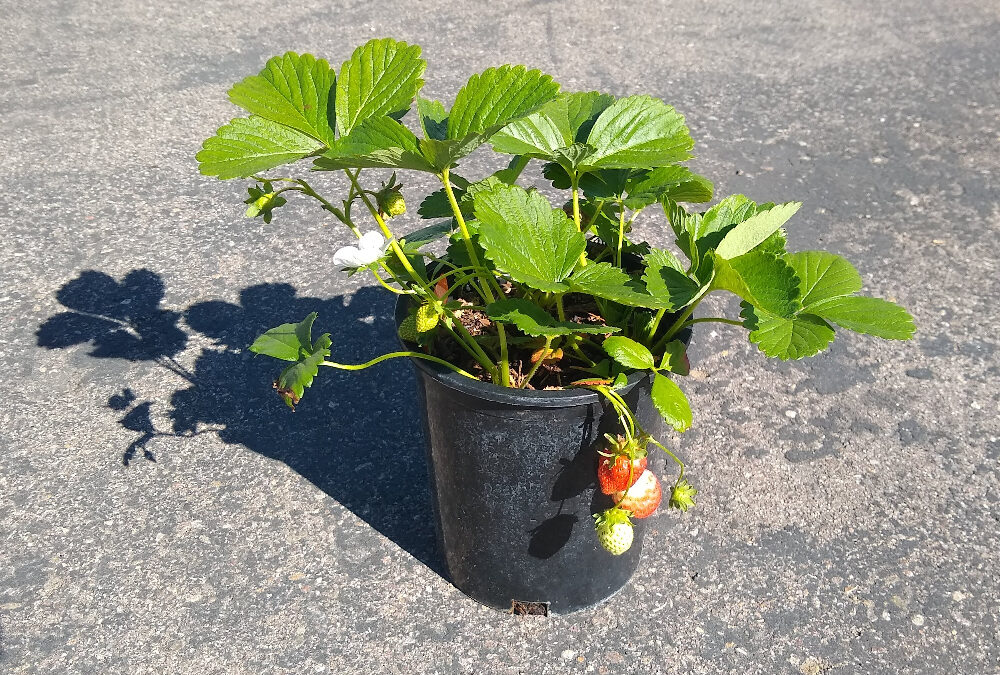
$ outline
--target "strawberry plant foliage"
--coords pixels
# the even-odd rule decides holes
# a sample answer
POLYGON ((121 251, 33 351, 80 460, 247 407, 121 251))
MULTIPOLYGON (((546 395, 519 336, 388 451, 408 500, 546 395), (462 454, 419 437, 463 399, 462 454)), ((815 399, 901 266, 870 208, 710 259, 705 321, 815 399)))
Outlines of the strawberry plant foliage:
MULTIPOLYGON (((896 340, 910 339, 916 327, 905 309, 889 301, 862 294, 862 278, 846 259, 823 251, 788 252, 785 228, 793 226, 799 202, 757 203, 742 195, 726 196, 707 208, 692 206, 715 199, 712 183, 683 164, 693 157, 694 142, 680 112, 655 96, 562 91, 550 75, 519 65, 494 66, 471 76, 449 104, 420 96, 426 67, 419 46, 378 38, 358 47, 338 70, 313 55, 287 52, 230 88, 229 99, 248 113, 222 125, 196 155, 202 173, 222 179, 251 178, 246 215, 269 221, 294 193, 311 198, 358 238, 357 246, 343 248, 332 258, 347 274, 370 273, 375 282, 413 301, 399 332, 412 348, 380 356, 358 366, 331 361, 332 338, 310 336, 316 315, 265 331, 249 349, 288 363, 273 384, 288 406, 298 403, 323 366, 357 371, 397 356, 429 360, 456 373, 511 388, 588 387, 599 393, 620 421, 620 431, 600 452, 612 463, 625 456, 629 467, 652 444, 666 451, 681 466, 667 503, 684 511, 692 506, 697 490, 686 481, 682 462, 639 422, 617 389, 642 374, 650 380, 652 404, 672 431, 684 432, 694 419, 682 382, 690 367, 685 346, 693 324, 710 321, 737 327, 767 356, 793 360, 818 354, 843 330, 896 340), (486 143, 502 157, 491 175, 466 179, 454 172, 462 160, 486 143), (651 208, 662 209, 669 227, 657 240, 673 244, 653 247, 637 238, 632 225, 651 208), (408 171, 430 174, 440 185, 408 212, 402 176, 408 171), (718 292, 739 298, 740 316, 694 316, 703 299, 718 292), (315 189, 324 178, 339 177, 345 194, 334 202, 315 189), (415 211, 429 223, 424 227, 398 228, 415 211), (531 188, 541 177, 552 187, 531 188)), ((621 554, 632 543, 629 505, 653 503, 625 489, 596 521, 602 544, 621 554)))

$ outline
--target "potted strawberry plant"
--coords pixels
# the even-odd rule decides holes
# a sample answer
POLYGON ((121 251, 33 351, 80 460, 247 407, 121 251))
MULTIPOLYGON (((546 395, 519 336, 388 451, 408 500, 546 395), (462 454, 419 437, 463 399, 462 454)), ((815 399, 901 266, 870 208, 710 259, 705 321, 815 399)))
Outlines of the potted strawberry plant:
POLYGON ((664 503, 687 512, 697 495, 679 458, 664 444, 666 430, 684 432, 693 416, 679 381, 688 373, 687 344, 695 323, 716 322, 741 327, 765 355, 786 360, 814 356, 834 339, 835 326, 888 339, 909 339, 915 328, 907 311, 885 300, 859 295, 862 279, 847 260, 823 251, 787 252, 784 229, 799 203, 756 203, 739 194, 703 210, 689 205, 713 201, 712 183, 683 166, 695 145, 679 112, 646 94, 618 98, 597 92, 563 92, 550 76, 521 66, 499 66, 471 76, 449 107, 420 96, 425 63, 417 46, 382 38, 363 44, 336 72, 325 60, 290 52, 269 60, 262 71, 232 86, 230 100, 250 113, 221 127, 197 155, 202 173, 223 179, 250 178, 247 215, 268 221, 293 193, 312 198, 358 239, 334 253, 330 265, 351 274, 364 272, 397 298, 396 317, 402 348, 360 364, 339 363, 330 333, 313 337, 314 315, 267 330, 249 349, 288 363, 274 381, 274 389, 293 411, 322 368, 361 370, 398 357, 412 360, 423 404, 439 540, 452 582, 482 603, 505 608, 518 601, 545 602, 561 613, 595 604, 624 586, 639 562, 644 520, 664 503), (406 212, 399 172, 429 173, 441 184, 420 203, 419 214, 429 225, 401 233, 392 219, 406 212), (632 226, 647 209, 663 209, 675 246, 658 249, 632 235, 632 226), (490 176, 460 176, 462 159, 483 145, 506 158, 490 176), (715 292, 734 293, 742 303, 739 317, 693 316, 702 299, 715 292), (346 192, 339 201, 326 198, 312 185, 332 173, 343 178, 346 192), (520 185, 530 178, 552 185, 544 192, 520 185), (276 169, 306 161, 312 174, 276 169))

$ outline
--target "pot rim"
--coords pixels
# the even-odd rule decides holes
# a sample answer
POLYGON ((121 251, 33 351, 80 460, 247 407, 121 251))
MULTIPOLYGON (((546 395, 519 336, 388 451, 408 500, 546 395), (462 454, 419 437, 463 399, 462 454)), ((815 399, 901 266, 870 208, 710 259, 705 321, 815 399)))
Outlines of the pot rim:
MULTIPOLYGON (((505 387, 477 379, 471 379, 434 362, 410 357, 408 360, 417 368, 443 385, 469 397, 500 404, 525 407, 562 408, 599 404, 603 401, 601 395, 589 389, 527 390, 505 387)), ((636 371, 628 376, 627 384, 615 391, 625 394, 642 381, 649 378, 649 373, 645 371, 636 371)), ((394 308, 394 323, 397 327, 406 314, 410 300, 409 296, 399 296, 394 308)), ((408 352, 414 346, 401 339, 396 331, 396 341, 408 352)))
MULTIPOLYGON (((409 362, 445 386, 467 396, 496 403, 524 407, 562 408, 599 404, 603 398, 596 392, 589 389, 560 389, 528 390, 505 387, 477 379, 472 379, 451 370, 439 364, 422 359, 411 358, 409 362)), ((650 374, 644 371, 638 371, 629 375, 626 386, 616 389, 617 393, 625 394, 650 374)), ((400 339, 400 343, 408 350, 411 346, 400 339)))

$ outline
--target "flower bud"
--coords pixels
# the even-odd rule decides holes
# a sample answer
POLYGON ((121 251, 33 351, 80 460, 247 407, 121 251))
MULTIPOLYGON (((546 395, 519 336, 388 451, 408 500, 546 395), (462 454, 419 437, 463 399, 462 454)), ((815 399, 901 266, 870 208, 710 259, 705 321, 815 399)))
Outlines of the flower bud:
POLYGON ((389 217, 395 217, 404 214, 406 210, 405 200, 400 192, 396 190, 390 190, 386 192, 379 194, 378 203, 381 210, 389 217))

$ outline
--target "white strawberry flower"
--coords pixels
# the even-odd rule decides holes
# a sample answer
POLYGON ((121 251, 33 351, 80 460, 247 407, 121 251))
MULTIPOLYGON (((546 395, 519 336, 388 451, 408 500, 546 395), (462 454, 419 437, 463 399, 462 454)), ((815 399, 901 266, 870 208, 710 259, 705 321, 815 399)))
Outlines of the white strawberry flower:
POLYGON ((379 232, 371 231, 362 235, 358 242, 357 246, 345 246, 334 253, 333 264, 344 269, 365 267, 377 261, 383 257, 388 243, 379 232))

